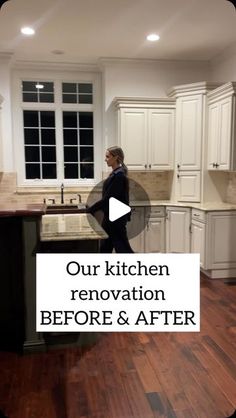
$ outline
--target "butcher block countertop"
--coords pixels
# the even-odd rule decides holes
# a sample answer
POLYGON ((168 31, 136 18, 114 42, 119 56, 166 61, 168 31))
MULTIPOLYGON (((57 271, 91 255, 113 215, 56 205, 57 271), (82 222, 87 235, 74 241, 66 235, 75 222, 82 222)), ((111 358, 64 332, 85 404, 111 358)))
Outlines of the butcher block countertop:
POLYGON ((77 240, 95 240, 106 239, 107 235, 105 232, 93 216, 89 214, 58 214, 54 215, 46 215, 42 216, 40 235, 40 241, 54 241, 77 240))

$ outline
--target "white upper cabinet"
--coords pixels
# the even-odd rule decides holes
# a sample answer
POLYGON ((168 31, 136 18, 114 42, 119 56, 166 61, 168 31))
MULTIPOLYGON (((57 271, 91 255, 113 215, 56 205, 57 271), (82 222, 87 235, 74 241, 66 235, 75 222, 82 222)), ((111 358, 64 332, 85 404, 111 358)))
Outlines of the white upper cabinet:
POLYGON ((222 170, 224 171, 236 169, 235 130, 236 115, 235 110, 235 103, 236 83, 230 82, 208 93, 208 103, 209 107, 208 122, 208 150, 207 165, 209 170, 222 170))
POLYGON ((202 133, 202 114, 203 104, 202 106, 203 99, 202 95, 194 95, 177 98, 176 117, 176 162, 178 170, 201 170, 201 155, 202 133))
POLYGON ((140 99, 116 98, 115 102, 118 109, 118 142, 125 152, 125 159, 127 167, 131 170, 172 170, 174 158, 174 135, 175 113, 175 99, 140 99))

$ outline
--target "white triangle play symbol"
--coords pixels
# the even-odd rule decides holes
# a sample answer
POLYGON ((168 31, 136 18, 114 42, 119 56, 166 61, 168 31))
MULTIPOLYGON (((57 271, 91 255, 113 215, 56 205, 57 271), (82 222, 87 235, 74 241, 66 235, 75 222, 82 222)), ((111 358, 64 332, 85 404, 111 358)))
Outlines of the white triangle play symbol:
POLYGON ((109 220, 112 222, 118 219, 131 211, 131 208, 127 205, 118 200, 118 199, 111 197, 109 200, 109 220))

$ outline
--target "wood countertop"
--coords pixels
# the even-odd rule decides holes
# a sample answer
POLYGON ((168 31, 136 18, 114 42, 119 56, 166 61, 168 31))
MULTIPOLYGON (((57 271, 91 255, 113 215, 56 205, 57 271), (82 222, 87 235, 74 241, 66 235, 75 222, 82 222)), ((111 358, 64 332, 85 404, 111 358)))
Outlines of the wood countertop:
POLYGON ((45 212, 45 205, 43 204, 35 204, 17 203, 13 203, 7 202, 9 203, 0 203, 0 217, 5 217, 26 216, 42 216, 45 212))

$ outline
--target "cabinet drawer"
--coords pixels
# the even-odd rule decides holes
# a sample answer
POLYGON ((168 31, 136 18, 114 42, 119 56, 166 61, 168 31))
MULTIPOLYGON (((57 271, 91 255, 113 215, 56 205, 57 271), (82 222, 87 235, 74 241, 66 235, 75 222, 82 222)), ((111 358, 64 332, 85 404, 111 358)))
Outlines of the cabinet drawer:
POLYGON ((197 209, 192 209, 192 220, 194 220, 194 219, 202 222, 206 222, 206 213, 204 211, 197 209))
POLYGON ((164 217, 165 215, 165 207, 163 206, 152 206, 150 212, 150 217, 164 217))

